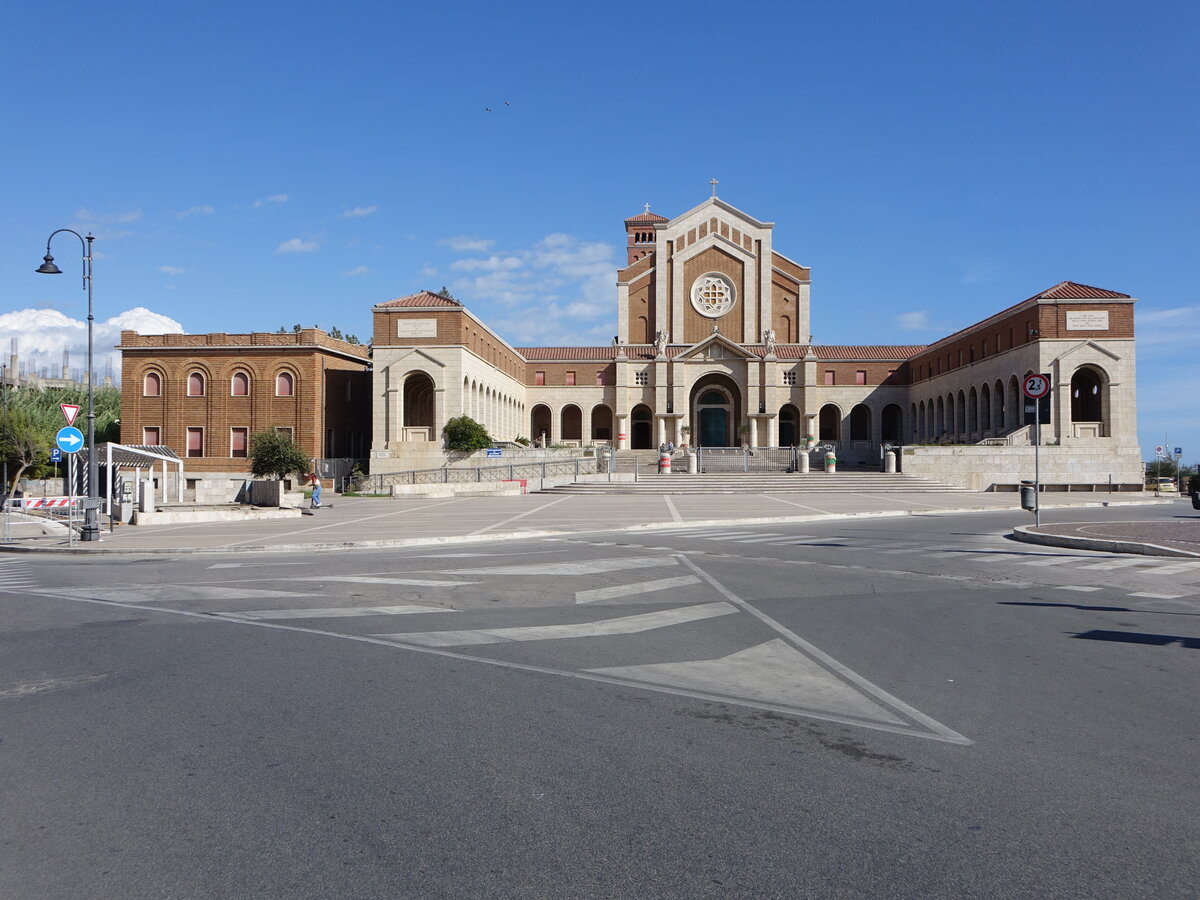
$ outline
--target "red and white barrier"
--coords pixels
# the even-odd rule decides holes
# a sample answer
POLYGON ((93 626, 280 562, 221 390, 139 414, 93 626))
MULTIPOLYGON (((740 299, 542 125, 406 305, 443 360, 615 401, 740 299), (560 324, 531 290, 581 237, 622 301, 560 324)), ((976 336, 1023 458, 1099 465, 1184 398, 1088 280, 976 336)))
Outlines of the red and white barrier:
POLYGON ((24 498, 13 498, 12 503, 14 507, 22 507, 26 509, 34 509, 65 508, 71 506, 77 506, 82 498, 74 497, 47 497, 35 498, 28 497, 24 498))

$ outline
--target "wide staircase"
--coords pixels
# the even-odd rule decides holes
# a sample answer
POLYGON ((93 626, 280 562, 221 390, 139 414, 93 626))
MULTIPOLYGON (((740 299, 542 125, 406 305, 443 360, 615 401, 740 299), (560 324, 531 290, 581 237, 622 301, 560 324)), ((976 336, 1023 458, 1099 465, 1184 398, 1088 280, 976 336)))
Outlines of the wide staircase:
POLYGON ((809 493, 814 492, 909 493, 926 492, 949 493, 970 493, 968 489, 945 482, 903 474, 886 474, 872 469, 851 469, 834 473, 819 471, 792 473, 781 471, 724 472, 687 475, 685 457, 678 453, 672 460, 673 470, 669 475, 657 472, 658 454, 641 453, 636 455, 626 452, 621 457, 616 471, 622 480, 577 482, 545 489, 544 493, 640 495, 734 493, 809 493), (637 480, 628 480, 635 472, 637 480))

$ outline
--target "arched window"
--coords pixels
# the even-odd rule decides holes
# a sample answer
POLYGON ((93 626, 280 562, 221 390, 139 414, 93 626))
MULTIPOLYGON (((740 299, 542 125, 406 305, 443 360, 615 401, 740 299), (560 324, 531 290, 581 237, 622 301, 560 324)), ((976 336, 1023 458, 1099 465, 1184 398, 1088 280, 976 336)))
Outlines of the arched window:
POLYGON ((818 419, 818 435, 820 440, 840 440, 840 426, 841 414, 839 408, 833 404, 827 404, 820 409, 818 419))
POLYGON ((238 371, 232 376, 231 385, 231 396, 248 396, 250 383, 248 374, 242 371, 238 371))
POLYGON ((205 379, 203 374, 197 370, 188 375, 187 394, 190 397, 197 397, 204 396, 205 392, 205 379))
POLYGON ((1090 423, 1103 421, 1103 385, 1099 372, 1085 366, 1075 372, 1071 380, 1071 417, 1073 422, 1086 422, 1090 423))
POLYGON ((279 397, 290 397, 294 395, 294 378, 292 374, 285 371, 278 374, 276 378, 276 387, 275 394, 279 397))
POLYGON ((162 380, 160 375, 155 372, 147 372, 144 378, 143 393, 144 397, 160 397, 162 392, 162 380))
POLYGON ((849 420, 850 440, 870 441, 870 409, 864 404, 858 404, 852 408, 849 420))

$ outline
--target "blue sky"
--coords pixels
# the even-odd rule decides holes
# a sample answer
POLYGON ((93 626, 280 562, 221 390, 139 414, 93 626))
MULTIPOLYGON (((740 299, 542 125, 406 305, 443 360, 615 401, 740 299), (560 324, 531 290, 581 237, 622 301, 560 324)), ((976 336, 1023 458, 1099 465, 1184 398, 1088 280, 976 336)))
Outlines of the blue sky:
POLYGON ((62 278, 35 275, 48 233, 63 226, 96 233, 95 314, 104 340, 121 328, 247 331, 316 324, 368 338, 372 303, 442 285, 515 345, 608 343, 615 331, 615 273, 623 243, 622 220, 643 207, 673 217, 705 199, 715 176, 723 200, 776 224, 775 248, 813 269, 812 328, 820 343, 920 343, 931 341, 1065 279, 1138 296, 1139 430, 1145 455, 1166 435, 1188 461, 1200 460, 1200 409, 1193 386, 1200 308, 1190 272, 1197 256, 1199 5, 1051 2, 492 4, 488 3, 76 3, 9 6, 0 21, 0 110, 8 138, 0 147, 0 340, 19 333, 23 351, 60 359, 53 341, 79 342, 86 306, 74 237, 55 238, 62 278))

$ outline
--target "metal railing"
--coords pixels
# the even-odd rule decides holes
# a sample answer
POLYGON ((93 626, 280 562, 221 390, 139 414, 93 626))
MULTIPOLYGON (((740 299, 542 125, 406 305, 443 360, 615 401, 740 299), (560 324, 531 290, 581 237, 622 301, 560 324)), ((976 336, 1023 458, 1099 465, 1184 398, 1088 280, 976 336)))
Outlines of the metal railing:
POLYGON ((579 475, 603 472, 601 457, 576 458, 472 467, 449 467, 376 474, 347 479, 344 492, 387 495, 393 485, 425 485, 475 483, 562 478, 578 479, 579 475))

